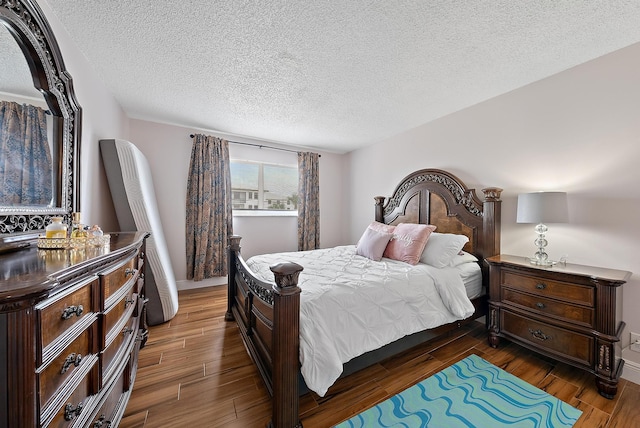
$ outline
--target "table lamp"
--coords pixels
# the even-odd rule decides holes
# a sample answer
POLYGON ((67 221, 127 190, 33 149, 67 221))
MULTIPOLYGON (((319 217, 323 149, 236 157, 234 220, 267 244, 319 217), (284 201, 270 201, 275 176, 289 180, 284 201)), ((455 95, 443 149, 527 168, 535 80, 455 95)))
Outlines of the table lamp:
POLYGON ((537 236, 534 242, 537 247, 537 251, 530 260, 532 264, 543 266, 550 266, 555 263, 549 260, 545 248, 548 243, 545 235, 548 230, 547 223, 567 223, 568 217, 567 194, 564 192, 537 192, 533 193, 527 193, 518 195, 517 209, 517 223, 531 223, 536 224, 535 229, 537 236))

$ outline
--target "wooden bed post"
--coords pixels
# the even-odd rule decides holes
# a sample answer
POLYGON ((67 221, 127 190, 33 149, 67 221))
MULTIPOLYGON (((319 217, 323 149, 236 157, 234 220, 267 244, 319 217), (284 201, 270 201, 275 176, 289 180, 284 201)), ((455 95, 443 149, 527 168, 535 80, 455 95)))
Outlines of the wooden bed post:
POLYGON ((375 204, 375 221, 379 222, 384 223, 384 203, 386 199, 386 197, 382 196, 376 196, 375 198, 374 196, 375 204))
POLYGON ((236 265, 236 253, 240 251, 240 243, 241 237, 237 235, 233 235, 229 237, 229 244, 227 256, 228 268, 228 294, 227 298, 228 304, 227 311, 225 314, 225 321, 234 321, 234 316, 232 310, 235 299, 235 287, 236 265))
POLYGON ((297 286, 299 274, 304 268, 296 263, 287 262, 269 266, 275 277, 273 312, 273 345, 272 353, 273 357, 272 378, 273 393, 272 402, 272 420, 268 426, 275 428, 295 428, 302 427, 299 417, 299 397, 298 384, 299 362, 299 325, 300 297, 301 289, 297 286))
POLYGON ((483 257, 490 257, 500 253, 501 209, 501 202, 500 197, 503 189, 494 187, 482 189, 484 195, 483 212, 483 229, 484 237, 483 241, 484 245, 483 252, 483 257))

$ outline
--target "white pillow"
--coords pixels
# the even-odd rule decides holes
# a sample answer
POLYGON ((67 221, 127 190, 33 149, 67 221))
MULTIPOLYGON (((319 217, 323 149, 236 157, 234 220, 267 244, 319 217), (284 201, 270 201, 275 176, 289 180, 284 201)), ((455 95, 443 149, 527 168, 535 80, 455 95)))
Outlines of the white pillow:
POLYGON ((449 266, 453 259, 462 249, 469 240, 467 236, 463 235, 440 233, 433 232, 428 239, 424 250, 419 261, 438 268, 449 266))
POLYGON ((466 263, 477 263, 478 259, 473 255, 469 253, 464 251, 460 251, 459 253, 454 256, 449 264, 449 266, 454 267, 456 267, 466 263))

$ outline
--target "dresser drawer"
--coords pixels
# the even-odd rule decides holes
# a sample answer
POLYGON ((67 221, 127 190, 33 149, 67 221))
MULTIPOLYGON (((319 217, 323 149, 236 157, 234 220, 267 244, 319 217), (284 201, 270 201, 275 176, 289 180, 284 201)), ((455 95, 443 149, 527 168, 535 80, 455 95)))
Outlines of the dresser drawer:
POLYGON ((112 304, 110 297, 116 294, 120 288, 129 282, 133 283, 137 280, 140 271, 139 269, 138 252, 124 262, 111 269, 100 274, 101 278, 101 286, 103 302, 102 310, 106 309, 108 306, 112 304))
POLYGON ((87 358, 94 354, 92 343, 94 336, 95 338, 97 324, 94 322, 89 328, 85 330, 63 350, 53 361, 40 371, 38 375, 40 402, 41 409, 47 406, 55 394, 72 375, 77 368, 84 364, 90 364, 90 360, 96 359, 87 358))
POLYGON ((594 323, 594 309, 590 307, 581 306, 543 297, 539 295, 533 295, 527 294, 505 287, 502 291, 502 301, 505 303, 519 306, 543 315, 548 315, 566 321, 592 327, 594 323))
POLYGON ((585 335, 524 317, 512 313, 507 310, 501 311, 501 318, 502 332, 513 336, 531 345, 533 349, 539 349, 571 360, 582 365, 592 367, 594 360, 593 352, 594 346, 593 338, 585 335))
POLYGON ((91 386, 90 378, 92 373, 88 372, 73 392, 70 397, 61 404, 54 415, 52 421, 47 425, 43 425, 49 428, 62 428, 71 427, 77 420, 83 416, 83 412, 86 412, 87 403, 93 392, 91 386))
POLYGON ((106 348, 102 352, 100 357, 101 363, 101 371, 103 379, 105 383, 110 376, 115 364, 123 358, 124 353, 128 352, 132 343, 135 339, 138 332, 138 318, 131 317, 123 327, 119 327, 109 338, 106 344, 106 348))
POLYGON ((98 279, 94 277, 71 288, 66 292, 62 293, 44 301, 36 306, 36 314, 39 326, 38 330, 40 334, 39 341, 40 346, 39 351, 38 365, 42 363, 44 351, 53 341, 82 320, 87 321, 86 317, 91 316, 95 316, 92 301, 93 293, 97 286, 98 279))
POLYGON ((531 276, 511 271, 505 269, 501 271, 502 273, 501 280, 502 286, 520 290, 543 297, 552 298, 584 305, 590 307, 594 307, 594 291, 593 287, 579 285, 545 278, 542 276, 531 276))
POLYGON ((120 420, 125 409, 126 396, 125 395, 128 383, 126 378, 129 370, 122 370, 115 381, 109 387, 109 389, 105 396, 104 400, 95 414, 91 423, 90 427, 100 427, 104 428, 117 426, 116 423, 120 420))
POLYGON ((104 333, 104 337, 107 338, 114 334, 113 330, 118 324, 122 324, 123 317, 130 317, 134 311, 137 300, 137 295, 134 291, 136 287, 136 283, 131 283, 126 293, 122 294, 119 300, 112 305, 104 315, 103 319, 104 333))

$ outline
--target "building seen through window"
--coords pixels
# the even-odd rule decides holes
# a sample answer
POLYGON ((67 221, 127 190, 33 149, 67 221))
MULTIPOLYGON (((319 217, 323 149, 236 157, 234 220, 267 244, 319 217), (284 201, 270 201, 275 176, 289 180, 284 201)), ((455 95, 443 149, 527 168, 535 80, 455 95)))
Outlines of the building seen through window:
POLYGON ((232 206, 234 210, 265 210, 296 211, 298 202, 298 167, 258 162, 231 160, 232 206))

